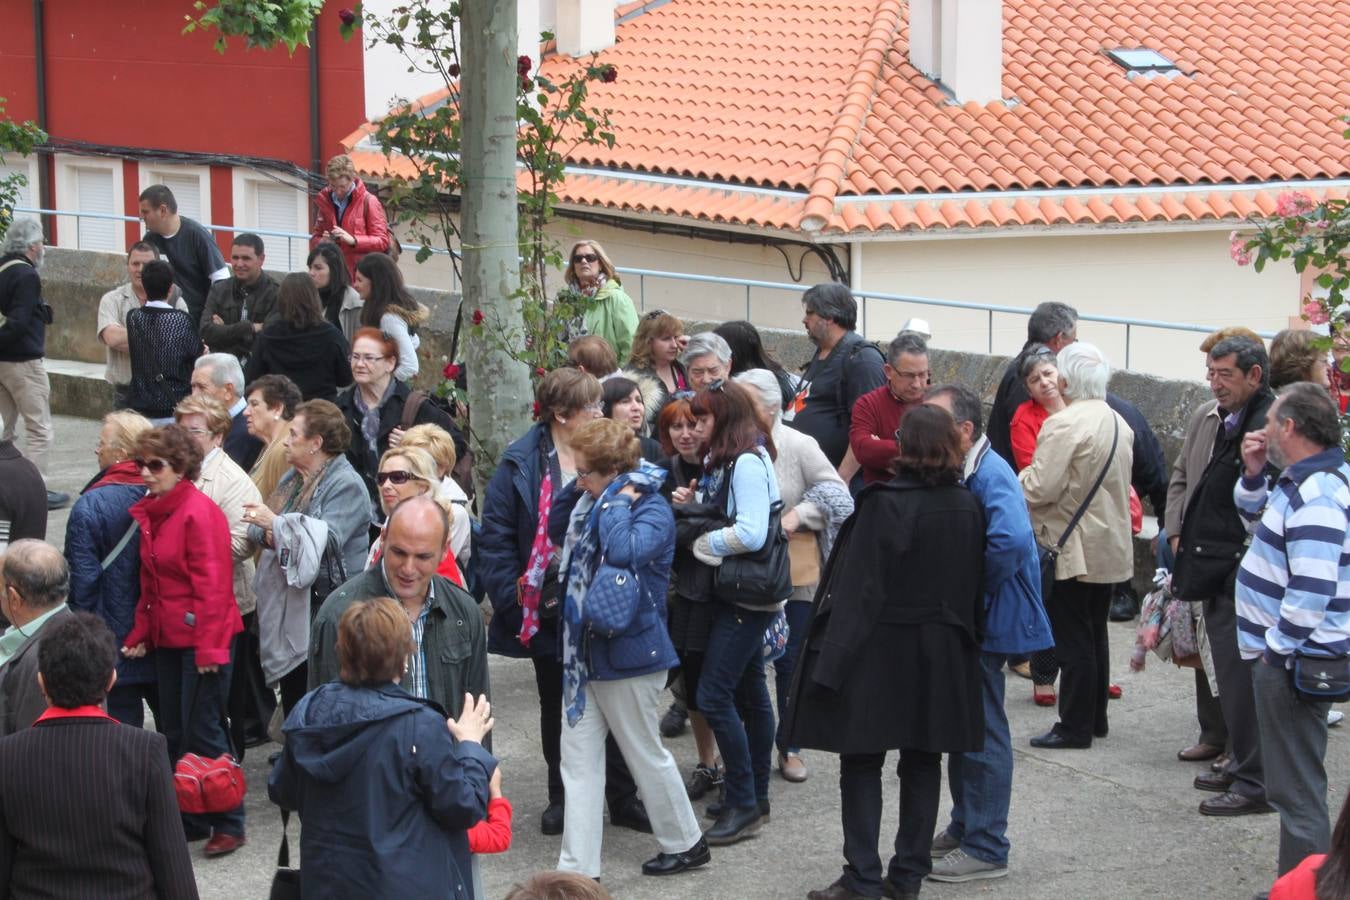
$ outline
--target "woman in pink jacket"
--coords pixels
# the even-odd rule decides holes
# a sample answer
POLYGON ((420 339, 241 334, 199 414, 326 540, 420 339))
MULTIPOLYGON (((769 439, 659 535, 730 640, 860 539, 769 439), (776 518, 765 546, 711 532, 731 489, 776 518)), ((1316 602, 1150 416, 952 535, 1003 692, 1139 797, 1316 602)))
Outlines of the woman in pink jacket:
MULTIPOLYGON (((127 657, 141 657, 152 651, 158 678, 161 719, 159 723, 173 761, 190 751, 212 759, 230 750, 223 712, 228 699, 234 638, 243 628, 233 590, 231 543, 228 521, 218 506, 192 484, 200 472, 202 453, 184 427, 172 424, 143 433, 136 441, 136 464, 149 493, 129 510, 140 527, 141 591, 133 626, 121 651, 127 657)), ((228 855, 245 842, 243 804, 227 813, 183 816, 188 840, 207 839, 206 856, 228 855)))

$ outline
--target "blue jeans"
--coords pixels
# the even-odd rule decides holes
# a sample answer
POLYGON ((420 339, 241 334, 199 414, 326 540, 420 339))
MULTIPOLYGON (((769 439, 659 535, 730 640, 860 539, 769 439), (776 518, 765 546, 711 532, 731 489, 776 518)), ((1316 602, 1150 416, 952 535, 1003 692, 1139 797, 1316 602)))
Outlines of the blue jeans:
MULTIPOLYGON (((159 728, 167 740, 171 766, 183 755, 190 752, 209 758, 215 758, 231 750, 225 724, 225 710, 228 701, 232 664, 221 665, 217 673, 198 674, 193 648, 157 648, 153 654, 157 667, 160 708, 163 718, 159 728)), ((209 830, 241 837, 245 832, 244 805, 220 814, 194 815, 184 814, 182 818, 187 830, 200 832, 209 830)))
POLYGON ((785 753, 797 753, 800 748, 786 744, 787 736, 784 731, 787 709, 796 662, 804 642, 812 608, 811 600, 789 600, 784 607, 789 628, 788 642, 782 656, 773 663, 775 671, 775 687, 779 724, 775 742, 778 750, 785 753))
POLYGON ((711 629, 698 690, 698 707, 714 732, 725 769, 726 803, 734 807, 753 807, 758 799, 767 801, 774 737, 774 715, 765 679, 763 657, 763 635, 777 613, 772 611, 762 612, 719 603, 711 629))
POLYGON ((1005 677, 1003 671, 1006 655, 981 652, 980 659, 983 681, 982 691, 985 722, 984 746, 981 752, 950 755, 948 768, 949 786, 953 804, 950 823, 946 830, 948 836, 961 841, 961 849, 979 861, 1006 867, 1010 845, 1006 837, 1007 821, 1012 787, 1013 765, 1009 726, 1004 707, 1005 677))

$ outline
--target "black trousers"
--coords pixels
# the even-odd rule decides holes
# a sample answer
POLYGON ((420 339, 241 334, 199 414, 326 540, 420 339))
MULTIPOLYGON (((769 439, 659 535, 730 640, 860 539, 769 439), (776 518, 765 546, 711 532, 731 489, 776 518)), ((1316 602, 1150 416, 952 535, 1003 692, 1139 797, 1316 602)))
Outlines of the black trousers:
POLYGON ((267 686, 261 669, 260 644, 256 629, 256 612, 243 616, 244 630, 236 638, 235 659, 230 688, 228 711, 234 743, 242 762, 246 746, 254 746, 268 741, 267 729, 276 706, 276 693, 267 686))
POLYGON ((284 717, 288 716, 290 712, 308 691, 308 662, 304 662, 278 680, 284 717))
MULTIPOLYGON (((562 722, 563 669, 558 659, 534 657, 533 661, 540 705, 540 729, 543 755, 547 766, 548 795, 550 804, 564 801, 564 790, 560 768, 560 745, 562 722)), ((636 799, 637 791, 635 782, 611 732, 606 739, 606 772, 605 791, 607 804, 612 812, 636 799)))
MULTIPOLYGON (((840 788, 845 864, 843 870, 843 882, 853 893, 871 897, 882 897, 882 871, 878 847, 883 803, 881 777, 885 753, 870 754, 842 754, 840 758, 840 788)), ((897 765, 900 787, 899 821, 894 840, 894 854, 889 863, 886 878, 903 893, 918 892, 931 867, 930 850, 939 809, 941 782, 941 754, 903 749, 897 765)))
POLYGON ((1090 742, 1094 736, 1104 737, 1108 730, 1109 645, 1107 627, 1113 585, 1087 583, 1074 579, 1055 581, 1047 611, 1055 641, 1055 654, 1061 671, 1058 697, 1060 721, 1054 728, 1071 739, 1090 742))

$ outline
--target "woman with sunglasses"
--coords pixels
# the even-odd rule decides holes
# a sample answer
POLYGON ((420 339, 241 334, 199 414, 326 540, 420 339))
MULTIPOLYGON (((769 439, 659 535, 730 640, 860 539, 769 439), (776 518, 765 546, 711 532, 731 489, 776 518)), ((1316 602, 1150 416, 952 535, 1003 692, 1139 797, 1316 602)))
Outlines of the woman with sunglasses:
POLYGON ((684 368, 678 358, 684 347, 683 322, 664 310, 655 310, 644 314, 638 326, 627 369, 622 373, 640 386, 645 403, 644 433, 654 432, 657 417, 663 407, 673 395, 691 388, 684 368))
MULTIPOLYGON (((742 603, 730 597, 714 597, 708 645, 697 691, 696 703, 714 732, 725 767, 725 801, 710 808, 717 821, 704 835, 713 846, 734 843, 756 833, 769 813, 769 790, 775 723, 764 672, 763 636, 788 597, 766 605, 742 603)), ((689 407, 698 420, 699 436, 707 448, 703 476, 698 483, 676 489, 671 499, 678 505, 695 499, 723 512, 730 524, 703 533, 692 546, 697 561, 714 568, 729 556, 753 553, 765 545, 780 492, 774 469, 775 447, 749 393, 738 384, 716 380, 692 398, 689 407)))
POLYGON ((405 286, 402 274, 396 262, 384 253, 370 253, 357 262, 354 272, 353 286, 363 302, 359 323, 364 328, 374 328, 389 336, 396 342, 397 352, 391 355, 395 360, 394 378, 403 382, 411 381, 419 373, 419 361, 416 353, 420 340, 416 333, 417 327, 425 322, 429 315, 429 310, 414 299, 405 286))
POLYGON ((407 425, 434 424, 455 435, 458 430, 446 412, 427 398, 419 403, 410 422, 406 423, 405 407, 412 393, 410 387, 396 378, 402 349, 394 337, 375 328, 363 327, 357 331, 350 355, 354 384, 338 394, 336 404, 342 411, 352 436, 346 457, 366 485, 371 504, 371 523, 380 523, 384 518, 379 509, 379 493, 375 478, 381 456, 392 447, 398 446, 407 425))
MULTIPOLYGON (((545 835, 562 833, 565 811, 560 759, 563 682, 563 666, 559 654, 558 618, 561 610, 561 586, 558 572, 562 548, 550 540, 548 524, 554 501, 577 476, 578 464, 571 441, 581 426, 602 417, 601 384, 592 376, 571 367, 547 373, 536 388, 536 424, 505 450, 483 498, 481 540, 474 552, 479 576, 495 611, 489 626, 489 653, 532 660, 539 697, 542 752, 547 766, 548 807, 542 813, 540 827, 545 835)), ((650 829, 630 775, 612 739, 607 744, 609 766, 605 786, 612 823, 643 830, 650 829)))
POLYGON ((327 401, 315 400, 299 405, 291 422, 285 444, 291 467, 263 503, 244 505, 250 538, 263 549, 257 564, 255 586, 263 671, 268 684, 279 683, 283 708, 287 714, 307 690, 307 659, 311 617, 330 591, 363 570, 369 543, 370 505, 364 485, 344 454, 352 435, 339 408, 327 401))
MULTIPOLYGON (((233 643, 243 627, 233 591, 231 538, 228 521, 218 506, 192 484, 200 476, 202 450, 183 426, 171 424, 142 433, 135 442, 135 461, 148 494, 131 507, 131 515, 140 525, 140 597, 132 629, 125 637, 121 653, 128 658, 140 658, 153 650, 160 704, 158 726, 167 739, 170 756, 175 761, 189 751, 212 759, 231 750, 224 723, 232 671, 233 643)), ((188 840, 209 838, 204 851, 208 857, 231 853, 245 842, 244 806, 219 814, 182 816, 188 840)))
MULTIPOLYGON (((404 499, 425 494, 429 495, 445 510, 452 523, 456 516, 466 514, 441 497, 438 490, 440 480, 435 462, 426 450, 405 446, 386 452, 381 460, 377 477, 381 508, 387 518, 404 499)), ((464 579, 451 546, 447 546, 446 552, 436 572, 460 587, 464 587, 464 579)), ((380 534, 372 544, 366 563, 366 569, 373 567, 382 556, 384 531, 383 525, 380 534)))
POLYGON ((634 335, 638 325, 636 306, 622 288, 613 264, 599 243, 587 240, 574 244, 569 255, 569 263, 565 276, 566 283, 569 288, 594 301, 584 314, 581 324, 583 333, 603 337, 613 348, 619 360, 628 359, 634 343, 634 335))

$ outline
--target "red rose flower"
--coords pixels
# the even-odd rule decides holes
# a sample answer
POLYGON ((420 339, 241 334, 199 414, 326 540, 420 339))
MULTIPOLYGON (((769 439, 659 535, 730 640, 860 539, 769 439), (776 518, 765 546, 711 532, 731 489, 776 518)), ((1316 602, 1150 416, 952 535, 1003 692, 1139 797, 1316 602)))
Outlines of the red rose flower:
POLYGON ((461 368, 458 364, 452 363, 447 363, 443 370, 443 375, 446 380, 455 381, 461 373, 461 368))
POLYGON ((535 372, 537 376, 542 378, 547 374, 547 370, 542 367, 536 367, 535 372))
POLYGON ((615 66, 610 65, 605 67, 600 76, 600 80, 605 83, 612 83, 616 81, 617 77, 617 70, 615 66))
POLYGON ((458 63, 453 63, 448 66, 448 72, 451 77, 459 77, 461 69, 458 63))
POLYGON ((541 412, 541 407, 539 402, 535 401, 532 406, 532 417, 536 420, 540 418, 541 412))
POLYGON ((471 320, 473 325, 481 325, 485 318, 484 313, 479 309, 475 309, 472 314, 471 320))
POLYGON ((353 10, 349 8, 342 8, 338 14, 339 18, 343 25, 352 26, 356 20, 356 16, 353 10))
POLYGON ((527 55, 521 55, 518 57, 517 70, 519 75, 523 77, 530 73, 532 66, 532 59, 527 55))

